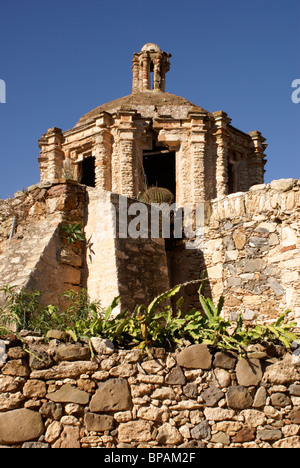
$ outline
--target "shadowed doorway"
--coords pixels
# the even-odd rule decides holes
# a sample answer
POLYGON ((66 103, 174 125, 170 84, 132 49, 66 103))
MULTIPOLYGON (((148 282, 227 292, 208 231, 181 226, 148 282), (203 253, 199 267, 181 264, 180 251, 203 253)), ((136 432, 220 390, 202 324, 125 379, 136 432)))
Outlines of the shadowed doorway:
POLYGON ((91 187, 95 187, 95 157, 88 157, 83 160, 82 165, 81 172, 82 170, 81 184, 86 185, 91 187))

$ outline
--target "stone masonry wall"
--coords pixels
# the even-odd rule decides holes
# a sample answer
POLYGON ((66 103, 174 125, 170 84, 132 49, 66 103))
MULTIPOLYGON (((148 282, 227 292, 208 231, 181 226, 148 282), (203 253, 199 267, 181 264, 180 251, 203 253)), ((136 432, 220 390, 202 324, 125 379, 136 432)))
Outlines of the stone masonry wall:
POLYGON ((205 345, 193 345, 173 353, 168 353, 161 349, 152 350, 152 356, 139 350, 115 350, 111 342, 97 338, 91 339, 95 355, 91 358, 89 345, 68 344, 63 341, 63 335, 53 330, 48 336, 51 341, 46 345, 42 338, 24 333, 21 341, 12 335, 0 341, 0 446, 23 448, 90 448, 94 447, 111 448, 220 448, 225 447, 244 448, 300 448, 300 374, 299 359, 296 355, 286 354, 281 347, 255 345, 248 349, 248 356, 239 360, 237 355, 221 352, 211 353, 205 345))
POLYGON ((129 225, 140 214, 130 215, 130 209, 134 207, 136 200, 109 192, 88 188, 87 193, 85 224, 85 233, 87 241, 87 245, 84 276, 90 298, 97 301, 100 297, 103 306, 107 308, 115 297, 121 295, 121 308, 133 311, 137 305, 150 303, 153 298, 169 289, 169 279, 164 239, 152 239, 150 233, 151 224, 149 220, 147 232, 143 232, 144 237, 132 238, 128 233, 129 225))
POLYGON ((80 243, 69 245, 66 237, 62 231, 62 227, 68 224, 81 223, 83 219, 83 207, 85 188, 77 184, 56 181, 58 183, 50 184, 43 183, 30 187, 25 192, 19 192, 11 199, 0 201, 0 217, 1 221, 0 236, 0 286, 8 285, 42 292, 42 302, 46 304, 60 304, 60 294, 69 289, 75 289, 82 286, 82 247, 80 243), (16 222, 11 242, 9 240, 14 218, 16 222))
POLYGON ((283 179, 264 185, 253 186, 249 192, 234 194, 211 201, 207 206, 205 233, 202 251, 204 264, 208 274, 210 289, 215 301, 221 294, 225 296, 225 311, 234 318, 241 312, 246 320, 252 320, 257 317, 265 321, 272 320, 287 309, 293 311, 289 316, 300 323, 300 210, 300 181, 293 179, 283 179))

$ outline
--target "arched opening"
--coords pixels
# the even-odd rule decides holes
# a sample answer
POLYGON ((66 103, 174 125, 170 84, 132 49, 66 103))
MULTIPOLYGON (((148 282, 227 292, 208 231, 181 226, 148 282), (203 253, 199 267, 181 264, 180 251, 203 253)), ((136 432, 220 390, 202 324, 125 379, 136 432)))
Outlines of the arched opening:
POLYGON ((154 65, 152 61, 150 63, 150 90, 154 90, 154 65))
POLYGON ((82 163, 81 172, 81 184, 86 185, 91 187, 95 187, 95 181, 96 183, 95 176, 95 157, 89 156, 84 159, 82 163))

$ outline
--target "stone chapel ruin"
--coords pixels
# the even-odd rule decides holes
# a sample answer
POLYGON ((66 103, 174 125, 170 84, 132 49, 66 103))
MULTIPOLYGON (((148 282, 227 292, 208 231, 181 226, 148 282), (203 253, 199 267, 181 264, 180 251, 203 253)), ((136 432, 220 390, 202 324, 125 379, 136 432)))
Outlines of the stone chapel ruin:
MULTIPOLYGON (((166 75, 169 70, 171 54, 164 52, 155 44, 148 43, 133 58, 133 77, 131 94, 100 106, 84 115, 72 129, 66 131, 53 127, 39 139, 41 182, 16 195, 13 199, 0 201, 0 283, 43 291, 44 303, 60 303, 60 294, 69 289, 86 288, 92 299, 100 299, 105 307, 118 295, 122 298, 121 307, 132 309, 138 304, 145 303, 172 286, 201 278, 203 271, 207 270, 209 292, 214 300, 225 295, 225 311, 232 316, 241 312, 249 321, 258 316, 267 320, 287 308, 291 309, 296 319, 300 319, 299 278, 300 259, 299 254, 299 181, 292 179, 275 181, 264 185, 266 139, 257 131, 245 133, 231 125, 231 120, 224 111, 209 112, 183 98, 166 92, 166 75), (180 239, 173 242, 149 236, 132 238, 115 233, 116 218, 123 215, 122 206, 132 207, 147 187, 158 187, 170 190, 178 207, 204 205, 205 218, 202 246, 180 239), (62 225, 80 223, 84 230, 87 243, 76 243, 71 249, 62 234, 62 225)), ((197 285, 188 285, 182 290, 187 306, 197 305, 197 285)))
POLYGON ((169 71, 171 54, 164 52, 155 44, 146 44, 139 53, 134 53, 132 94, 100 106, 83 116, 72 130, 64 132, 56 128, 50 129, 40 140, 41 155, 39 159, 41 172, 41 181, 53 182, 57 179, 68 177, 88 186, 132 197, 145 190, 145 185, 150 186, 156 185, 167 188, 173 193, 178 204, 195 203, 236 192, 247 191, 252 185, 264 183, 265 150, 266 145, 261 133, 256 131, 247 134, 230 125, 231 119, 222 111, 211 113, 181 97, 165 92, 166 73, 169 71))
MULTIPOLYGON (((206 270, 208 275, 207 292, 216 303, 222 294, 225 297, 224 314, 236 321, 241 313, 245 322, 257 319, 267 324, 290 308, 289 320, 295 320, 300 327, 300 181, 292 178, 264 184, 265 140, 259 131, 245 133, 232 126, 226 112, 211 112, 165 91, 166 74, 169 71, 171 54, 164 52, 156 44, 146 44, 139 53, 134 53, 132 94, 100 106, 83 116, 74 128, 65 132, 55 127, 48 130, 39 141, 41 182, 16 193, 12 199, 0 200, 0 288, 6 285, 42 292, 42 304, 64 305, 62 295, 65 291, 86 288, 91 300, 101 300, 102 305, 107 308, 117 296, 121 297, 121 308, 133 311, 138 304, 146 305, 158 295, 178 284, 186 283, 180 291, 186 308, 197 307, 199 281, 206 270), (128 235, 131 223, 136 223, 136 208, 142 206, 151 222, 153 204, 140 203, 140 196, 151 186, 169 191, 179 208, 190 205, 195 210, 200 205, 204 215, 200 243, 198 238, 151 236, 149 222, 138 237, 128 235), (73 226, 80 226, 86 240, 67 242, 73 226)), ((117 449, 151 448, 151 457, 162 452, 153 448, 179 448, 175 456, 198 455, 195 448, 300 448, 300 364, 298 350, 293 355, 284 354, 281 346, 262 346, 261 344, 247 346, 247 355, 221 351, 211 352, 206 344, 194 344, 171 353, 162 348, 151 349, 151 354, 140 349, 116 349, 112 343, 95 336, 89 342, 66 343, 61 333, 59 339, 52 339, 48 345, 43 338, 24 331, 22 340, 12 334, 0 340, 0 446, 18 448, 110 448, 117 458, 117 449)), ((59 338, 53 329, 48 337, 59 338)))

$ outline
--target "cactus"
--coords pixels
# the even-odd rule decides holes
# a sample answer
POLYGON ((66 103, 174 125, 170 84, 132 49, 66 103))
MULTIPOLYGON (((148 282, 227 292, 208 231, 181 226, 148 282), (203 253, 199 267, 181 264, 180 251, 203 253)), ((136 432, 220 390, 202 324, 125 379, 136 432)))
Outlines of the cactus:
POLYGON ((171 191, 165 188, 153 186, 148 189, 142 194, 139 196, 139 200, 145 203, 151 204, 156 203, 161 204, 165 203, 169 205, 171 205, 174 201, 174 196, 171 191))

